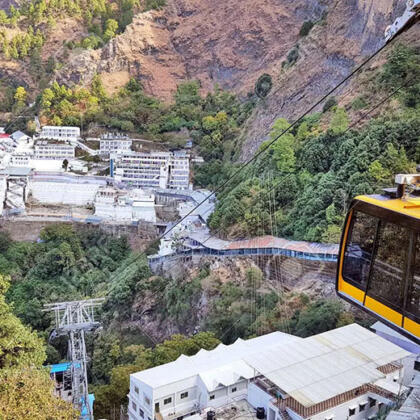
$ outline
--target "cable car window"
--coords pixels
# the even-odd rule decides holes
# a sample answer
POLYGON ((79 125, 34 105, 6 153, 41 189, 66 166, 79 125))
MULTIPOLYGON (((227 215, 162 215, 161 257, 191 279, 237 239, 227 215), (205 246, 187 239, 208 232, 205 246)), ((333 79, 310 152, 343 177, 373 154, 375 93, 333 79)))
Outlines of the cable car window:
POLYGON ((406 267, 410 235, 408 229, 392 223, 381 221, 378 234, 377 247, 372 267, 371 277, 369 283, 367 294, 376 297, 380 300, 384 300, 391 306, 398 308, 402 308, 404 300, 404 292, 405 278, 404 276, 406 267))
POLYGON ((420 235, 418 235, 416 243, 415 254, 415 260, 413 270, 413 276, 410 280, 407 299, 407 304, 406 311, 420 318, 420 235))
POLYGON ((343 277, 354 284, 361 289, 365 290, 367 283, 372 255, 378 219, 372 216, 358 212, 354 212, 346 246, 343 267, 343 277))

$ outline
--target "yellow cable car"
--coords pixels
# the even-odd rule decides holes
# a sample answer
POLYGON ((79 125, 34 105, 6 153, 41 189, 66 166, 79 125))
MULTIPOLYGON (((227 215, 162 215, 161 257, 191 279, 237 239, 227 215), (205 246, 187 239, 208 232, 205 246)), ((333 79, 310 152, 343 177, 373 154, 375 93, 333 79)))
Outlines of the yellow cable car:
POLYGON ((336 289, 339 296, 371 314, 395 330, 420 344, 420 198, 419 194, 420 174, 415 175, 396 175, 397 188, 384 190, 385 195, 360 196, 355 198, 347 215, 341 241, 337 272, 336 289))

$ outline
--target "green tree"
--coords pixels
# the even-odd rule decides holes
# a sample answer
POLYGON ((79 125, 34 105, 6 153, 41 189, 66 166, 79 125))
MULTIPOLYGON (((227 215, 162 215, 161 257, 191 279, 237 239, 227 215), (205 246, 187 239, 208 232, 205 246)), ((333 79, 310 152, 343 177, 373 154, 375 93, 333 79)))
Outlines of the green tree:
POLYGON ((108 19, 105 24, 104 39, 105 42, 107 42, 115 36, 118 29, 118 22, 114 19, 108 19))
POLYGON ((335 110, 334 114, 331 121, 330 127, 334 134, 341 134, 345 132, 348 128, 349 124, 349 120, 346 112, 344 108, 337 107, 335 110))
POLYGON ((17 104, 23 106, 25 103, 27 95, 27 93, 24 87, 20 86, 16 89, 15 93, 14 98, 17 104))
POLYGON ((294 171, 296 161, 294 149, 295 145, 295 140, 293 135, 290 131, 284 134, 282 134, 290 125, 285 119, 281 118, 276 121, 272 128, 270 135, 271 141, 278 138, 271 148, 273 152, 273 160, 275 161, 277 169, 281 172, 286 173, 294 171))

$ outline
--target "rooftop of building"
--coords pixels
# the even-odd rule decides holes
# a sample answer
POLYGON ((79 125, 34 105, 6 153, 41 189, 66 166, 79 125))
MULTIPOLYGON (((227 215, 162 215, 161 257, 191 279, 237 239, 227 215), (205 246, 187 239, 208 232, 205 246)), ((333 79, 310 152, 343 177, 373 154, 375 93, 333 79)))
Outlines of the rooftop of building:
POLYGON ((288 240, 283 238, 279 238, 272 236, 267 236, 257 237, 249 240, 229 241, 219 239, 208 236, 207 232, 199 231, 201 232, 195 232, 190 235, 190 238, 200 243, 203 243, 208 248, 219 250, 232 250, 247 249, 270 248, 285 249, 297 252, 303 252, 315 254, 327 254, 338 255, 339 249, 339 245, 333 244, 314 243, 308 242, 288 240))
POLYGON ((65 146, 73 148, 76 147, 72 145, 62 141, 56 140, 50 140, 44 139, 42 140, 38 140, 35 142, 35 146, 49 146, 56 145, 65 146))
POLYGON ((67 129, 80 130, 80 128, 75 126, 44 126, 43 125, 42 130, 47 129, 67 129))
POLYGON ((0 175, 17 176, 28 176, 32 173, 32 168, 26 167, 9 167, 0 171, 0 175))
POLYGON ((154 389, 196 376, 200 377, 209 392, 213 391, 219 387, 232 385, 242 379, 249 379, 261 376, 267 379, 285 398, 292 399, 305 409, 361 387, 378 383, 387 375, 385 367, 411 354, 357 324, 352 324, 340 328, 306 338, 301 338, 278 332, 247 340, 238 339, 233 345, 220 345, 211 351, 201 350, 194 356, 180 356, 176 361, 131 375, 154 389))
POLYGON ((357 324, 353 324, 306 338, 298 342, 293 342, 256 353, 245 358, 246 362, 262 375, 268 379, 283 392, 297 401, 305 407, 309 407, 366 384, 374 383, 384 378, 385 374, 377 368, 381 367, 410 355, 410 353, 357 324))
POLYGON ((199 375, 205 384, 208 390, 212 391, 222 384, 227 386, 237 382, 239 378, 251 378, 254 374, 254 370, 242 360, 244 357, 253 353, 263 348, 268 348, 284 343, 303 340, 301 338, 280 332, 275 332, 263 336, 246 340, 239 339, 234 343, 230 345, 219 344, 215 349, 209 351, 202 349, 196 355, 190 356, 181 355, 176 361, 139 372, 131 375, 134 378, 146 383, 153 388, 158 388, 190 377, 199 375))
POLYGON ((28 135, 23 132, 19 130, 12 133, 11 136, 13 139, 18 141, 19 140, 26 137, 30 137, 28 135))

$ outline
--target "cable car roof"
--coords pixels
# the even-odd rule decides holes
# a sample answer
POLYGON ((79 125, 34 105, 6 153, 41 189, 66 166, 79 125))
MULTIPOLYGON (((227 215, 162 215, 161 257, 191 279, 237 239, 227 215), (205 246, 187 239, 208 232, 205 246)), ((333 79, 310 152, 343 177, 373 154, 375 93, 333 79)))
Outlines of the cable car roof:
POLYGON ((393 199, 384 195, 371 195, 367 196, 365 195, 356 197, 356 201, 357 200, 372 204, 385 209, 418 219, 420 219, 420 197, 410 197, 405 200, 399 199, 393 199))

